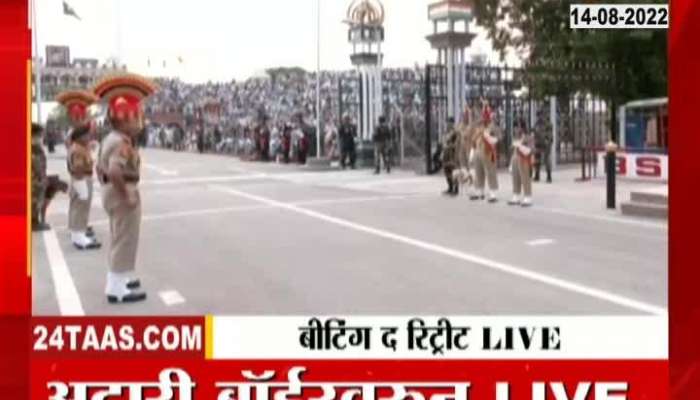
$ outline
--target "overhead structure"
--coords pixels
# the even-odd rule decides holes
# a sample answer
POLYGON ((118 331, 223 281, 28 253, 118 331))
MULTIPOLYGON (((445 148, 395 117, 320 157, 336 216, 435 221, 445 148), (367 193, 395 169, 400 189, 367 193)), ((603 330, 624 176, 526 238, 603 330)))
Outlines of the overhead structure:
POLYGON ((453 117, 456 122, 460 122, 466 102, 466 59, 465 52, 476 35, 468 30, 473 17, 473 2, 469 0, 441 0, 430 4, 428 8, 428 16, 433 25, 433 33, 426 37, 433 49, 437 49, 437 64, 445 67, 446 71, 446 93, 441 94, 447 97, 447 117, 453 117))
POLYGON ((382 69, 383 59, 382 46, 385 36, 384 28, 385 10, 380 0, 354 0, 348 8, 345 22, 349 25, 348 39, 352 47, 351 61, 359 73, 359 91, 357 123, 360 138, 364 140, 370 140, 378 119, 382 114, 382 69))

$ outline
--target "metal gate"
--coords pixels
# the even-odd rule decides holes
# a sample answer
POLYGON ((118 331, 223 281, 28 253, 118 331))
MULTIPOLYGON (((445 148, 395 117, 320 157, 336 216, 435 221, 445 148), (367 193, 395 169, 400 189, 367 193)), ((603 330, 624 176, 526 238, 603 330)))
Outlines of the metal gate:
POLYGON ((427 65, 425 69, 424 87, 425 115, 425 126, 424 149, 426 155, 425 160, 425 169, 426 173, 431 174, 436 172, 436 162, 441 152, 441 136, 445 134, 447 119, 448 98, 447 95, 447 67, 440 65, 427 65))
MULTIPOLYGON (((470 64, 465 67, 466 105, 478 109, 482 100, 486 100, 494 111, 494 120, 505 134, 498 146, 500 167, 507 166, 515 126, 522 121, 539 141, 546 135, 552 140, 552 160, 554 164, 582 163, 582 178, 590 177, 594 172, 594 149, 601 147, 615 134, 615 101, 595 95, 596 89, 603 85, 615 85, 613 66, 592 62, 580 63, 529 64, 521 68, 470 64)), ((447 117, 447 108, 446 67, 438 65, 427 65, 425 75, 425 149, 431 156, 426 158, 426 171, 433 172, 434 160, 438 150, 440 137, 445 133, 447 117)))

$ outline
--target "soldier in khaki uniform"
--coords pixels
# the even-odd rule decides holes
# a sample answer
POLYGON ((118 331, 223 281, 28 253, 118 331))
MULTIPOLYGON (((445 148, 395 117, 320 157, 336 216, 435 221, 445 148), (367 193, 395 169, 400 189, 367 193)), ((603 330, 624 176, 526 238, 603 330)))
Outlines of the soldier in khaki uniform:
POLYGON ((492 118, 492 112, 488 104, 484 104, 480 123, 473 132, 472 141, 474 149, 474 166, 476 178, 476 192, 470 196, 470 200, 482 200, 486 198, 485 189, 486 182, 488 184, 488 203, 494 203, 498 201, 497 194, 498 189, 497 166, 497 150, 496 146, 500 138, 500 133, 492 118))
MULTIPOLYGON (((470 108, 466 105, 462 119, 456 128, 458 132, 457 145, 457 159, 460 170, 459 174, 462 182, 473 184, 473 179, 472 175, 473 167, 471 163, 471 159, 473 148, 472 138, 474 134, 475 125, 473 121, 470 108)), ((472 195, 473 185, 469 194, 472 195)))
POLYGON ((510 169, 512 177, 513 187, 513 198, 509 201, 508 205, 520 205, 524 207, 530 207, 532 204, 532 174, 533 156, 534 140, 531 134, 529 134, 524 123, 522 121, 518 128, 516 137, 513 143, 513 153, 511 158, 510 169))
POLYGON ((68 153, 67 158, 67 168, 71 178, 69 198, 69 228, 73 245, 80 250, 98 249, 102 246, 95 237, 88 224, 93 194, 93 173, 94 161, 90 149, 90 140, 93 135, 94 127, 88 117, 87 108, 99 100, 92 92, 77 90, 63 92, 57 96, 56 100, 65 107, 73 126, 72 130, 67 140, 68 153))
POLYGON ((110 236, 108 262, 109 268, 105 292, 110 303, 126 303, 146 300, 146 294, 141 288, 141 282, 134 276, 136 264, 141 218, 141 201, 138 186, 140 175, 140 157, 136 144, 139 135, 142 131, 143 117, 141 101, 155 91, 155 85, 140 76, 128 74, 106 78, 96 85, 94 92, 109 104, 109 119, 113 130, 102 140, 97 167, 98 176, 102 184, 102 197, 103 205, 110 221, 110 236))

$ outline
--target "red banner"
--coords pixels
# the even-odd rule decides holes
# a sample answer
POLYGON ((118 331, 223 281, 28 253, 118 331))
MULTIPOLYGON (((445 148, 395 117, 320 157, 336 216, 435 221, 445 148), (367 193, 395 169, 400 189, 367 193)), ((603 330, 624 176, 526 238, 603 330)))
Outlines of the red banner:
POLYGON ((192 391, 197 399, 244 398, 226 395, 225 390, 247 383, 253 385, 263 382, 269 384, 269 398, 293 386, 294 379, 290 379, 295 369, 300 379, 301 393, 287 398, 322 398, 322 383, 331 383, 337 399, 357 386, 372 385, 379 398, 389 398, 402 390, 419 393, 426 399, 433 394, 451 392, 455 384, 468 385, 467 399, 504 400, 584 399, 589 400, 661 400, 668 399, 667 362, 555 361, 341 361, 250 361, 166 362, 150 361, 144 362, 112 361, 106 369, 99 361, 65 361, 58 363, 45 360, 32 362, 32 398, 49 398, 61 384, 75 388, 86 382, 95 384, 91 393, 115 383, 124 387, 122 396, 109 397, 116 399, 127 399, 128 383, 138 383, 150 387, 142 389, 149 396, 158 396, 159 376, 164 369, 175 369, 185 373, 180 378, 187 376, 195 386, 192 391), (497 387, 507 387, 509 396, 497 397, 497 387), (255 381, 244 376, 270 377, 255 381), (55 383, 50 389, 48 383, 55 383))

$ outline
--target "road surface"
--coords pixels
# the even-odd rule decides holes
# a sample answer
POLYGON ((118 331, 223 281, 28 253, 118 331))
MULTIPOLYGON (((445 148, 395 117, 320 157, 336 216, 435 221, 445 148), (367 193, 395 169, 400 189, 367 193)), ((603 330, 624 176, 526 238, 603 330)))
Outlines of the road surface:
MULTIPOLYGON (((99 251, 81 252, 72 247, 67 229, 67 196, 60 196, 51 207, 48 218, 54 230, 32 234, 34 313, 38 315, 127 315, 276 314, 299 315, 361 314, 502 315, 541 314, 644 315, 667 312, 667 224, 630 218, 604 210, 604 182, 574 183, 575 169, 556 172, 554 185, 536 184, 535 206, 528 210, 505 205, 510 182, 504 172, 500 175, 502 201, 495 205, 469 202, 466 197, 446 198, 439 194, 445 184, 440 176, 420 176, 406 170, 374 177, 369 170, 345 171, 309 171, 303 167, 246 162, 230 157, 147 149, 143 151, 142 197, 144 214, 137 268, 149 298, 141 304, 109 305, 103 293, 106 270, 106 246, 99 251)), ((97 193, 90 218, 99 239, 108 243, 108 223, 97 193)), ((65 160, 61 149, 49 159, 49 170, 64 174, 65 160)))

